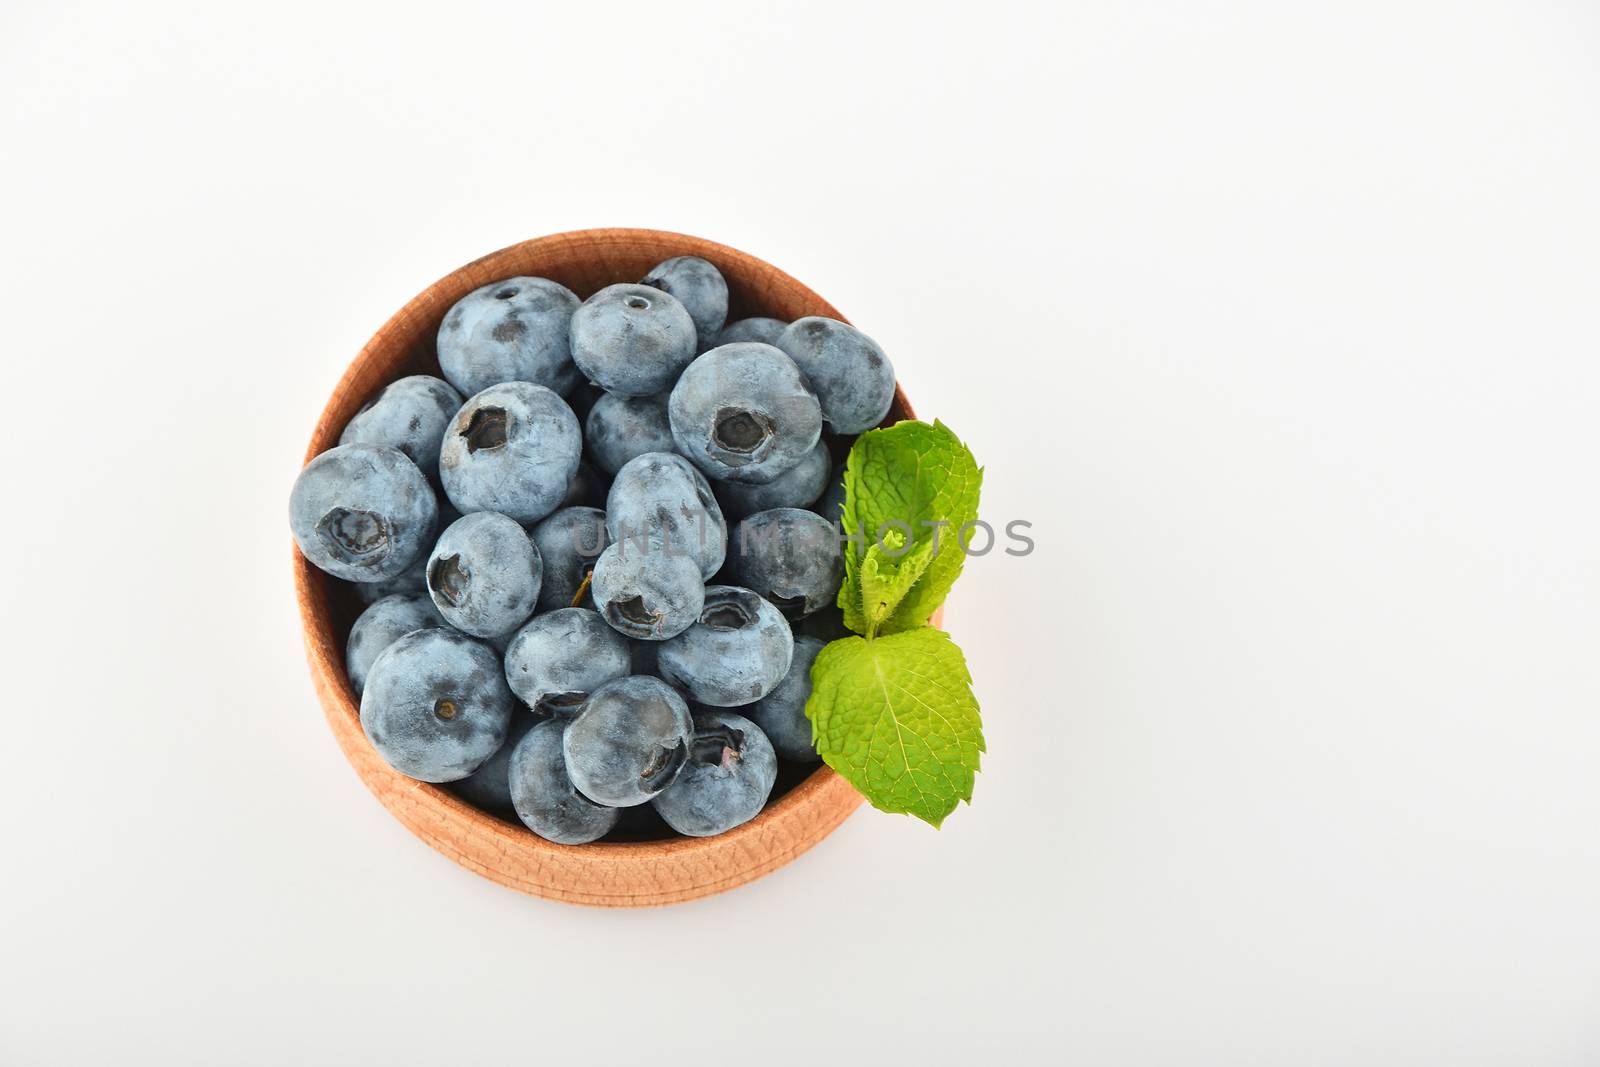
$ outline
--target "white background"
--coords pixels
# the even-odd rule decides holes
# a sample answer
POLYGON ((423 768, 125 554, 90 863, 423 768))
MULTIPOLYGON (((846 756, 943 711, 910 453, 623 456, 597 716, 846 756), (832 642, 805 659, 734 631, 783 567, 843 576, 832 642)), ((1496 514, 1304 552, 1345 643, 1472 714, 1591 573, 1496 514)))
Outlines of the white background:
POLYGON ((607 1063, 1592 1064, 1600 1060, 1600 565, 1600 315, 1600 12, 1584 4, 1174 4, 632 5, 46 4, 0 8, 0 266, 7 435, 0 815, 0 1064, 607 1063), (947 616, 973 667, 990 743, 975 797, 942 831, 865 810, 802 860, 738 892, 660 911, 596 912, 519 897, 459 869, 415 840, 366 793, 327 735, 303 663, 290 583, 285 499, 313 422, 341 370, 378 323, 436 277, 487 251, 538 234, 604 224, 677 228, 750 250, 814 286, 886 346, 919 410, 953 425, 986 466, 985 515, 1034 521, 1038 552, 971 563, 947 616))

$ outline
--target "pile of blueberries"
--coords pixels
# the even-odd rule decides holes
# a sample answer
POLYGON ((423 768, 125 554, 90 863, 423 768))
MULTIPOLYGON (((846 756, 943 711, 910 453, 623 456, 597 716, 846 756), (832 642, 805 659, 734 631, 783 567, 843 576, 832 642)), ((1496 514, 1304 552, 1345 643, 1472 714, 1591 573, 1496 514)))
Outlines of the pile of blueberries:
POLYGON ((366 737, 391 767, 418 780, 446 784, 483 810, 517 817, 539 836, 564 844, 590 843, 610 833, 716 835, 750 820, 766 805, 782 761, 816 762, 805 708, 812 664, 826 640, 844 634, 835 603, 844 568, 838 522, 844 488, 832 456, 887 415, 895 374, 879 345, 849 325, 829 318, 727 320, 728 287, 717 267, 701 257, 673 257, 637 283, 610 285, 583 301, 556 281, 512 277, 472 291, 446 313, 436 339, 442 377, 407 376, 383 388, 349 421, 337 446, 311 460, 293 486, 289 517, 304 558, 354 588, 368 605, 348 635, 347 667, 366 737))

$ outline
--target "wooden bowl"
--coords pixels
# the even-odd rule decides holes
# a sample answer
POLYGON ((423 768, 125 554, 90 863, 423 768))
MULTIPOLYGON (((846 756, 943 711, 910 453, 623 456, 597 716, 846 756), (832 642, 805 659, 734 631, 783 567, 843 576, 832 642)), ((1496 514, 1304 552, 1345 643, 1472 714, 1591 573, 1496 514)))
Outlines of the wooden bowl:
MULTIPOLYGON (((415 781, 391 769, 371 748, 359 723, 359 702, 343 667, 348 630, 362 607, 350 589, 307 563, 295 548, 294 575, 310 669, 329 726, 351 765, 380 802, 423 841, 459 864, 505 886, 540 897, 595 906, 651 906, 687 901, 742 885, 789 862, 832 832, 862 801, 860 794, 824 764, 808 773, 788 767, 763 813, 748 823, 717 837, 611 841, 570 847, 545 841, 522 826, 480 811, 438 786, 415 781)), ((711 260, 725 275, 730 289, 730 320, 757 314, 789 321, 807 315, 845 317, 810 289, 774 267, 741 251, 698 238, 651 229, 601 229, 565 233, 526 241, 481 258, 431 285, 380 328, 343 375, 315 428, 304 461, 336 445, 345 423, 378 388, 408 374, 439 374, 434 341, 444 314, 465 294, 494 280, 522 275, 552 278, 584 297, 611 283, 637 281, 654 265, 671 256, 693 254, 711 260)), ((885 424, 915 416, 899 388, 885 424)))

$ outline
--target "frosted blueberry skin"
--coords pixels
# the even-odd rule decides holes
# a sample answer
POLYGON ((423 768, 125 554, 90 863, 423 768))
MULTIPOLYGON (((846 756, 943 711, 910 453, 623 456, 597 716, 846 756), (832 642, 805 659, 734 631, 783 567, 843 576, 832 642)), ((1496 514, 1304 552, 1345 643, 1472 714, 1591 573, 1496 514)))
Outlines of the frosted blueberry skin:
POLYGON ((791 508, 779 508, 753 514, 740 522, 731 539, 727 572, 734 582, 759 594, 772 603, 789 619, 801 618, 836 602, 845 567, 838 528, 813 511, 791 508))
POLYGON ((696 623, 662 644, 657 656, 660 677, 688 694, 697 703, 724 708, 741 706, 765 697, 781 682, 790 669, 794 641, 789 624, 774 605, 750 590, 731 586, 711 586, 705 590, 704 603, 696 623))
POLYGON ((533 614, 541 590, 543 571, 541 555, 525 529, 513 519, 494 512, 476 512, 462 517, 444 531, 430 556, 427 575, 429 593, 441 616, 451 625, 474 637, 489 638, 513 631, 533 614))
POLYGON ((363 443, 396 448, 406 454, 433 483, 438 481, 440 444, 446 427, 464 401, 462 395, 445 381, 429 375, 415 375, 400 379, 384 387, 353 416, 341 433, 340 444, 363 443))
POLYGON ((829 475, 826 491, 812 504, 812 509, 839 529, 842 523, 842 511, 845 501, 845 492, 844 479, 845 465, 841 462, 829 475))
POLYGON ((580 381, 579 373, 571 358, 569 334, 570 321, 580 302, 574 292, 551 280, 530 277, 513 277, 483 286, 461 299, 446 313, 437 336, 438 361, 446 379, 468 397, 493 385, 513 381, 531 382, 567 395, 580 381))
POLYGON ((641 280, 641 284, 658 289, 673 296, 684 306, 694 325, 701 349, 711 347, 711 341, 723 327, 728 313, 728 287, 722 274, 711 262, 697 256, 680 256, 668 259, 657 265, 641 280))
POLYGON ((826 443, 820 440, 796 465, 764 485, 723 481, 715 484, 714 490, 727 520, 738 520, 757 512, 778 508, 806 508, 816 501, 827 483, 831 459, 826 443))
POLYGON ((481 810, 505 817, 515 817, 510 780, 510 770, 513 753, 517 745, 540 720, 534 715, 517 710, 513 712, 506 740, 494 754, 469 776, 451 784, 452 791, 464 800, 481 810))
POLYGON ((781 682, 766 696, 740 710, 763 731, 780 757, 799 762, 817 762, 820 758, 812 744, 812 725, 804 710, 812 690, 811 669, 825 642, 817 637, 797 635, 794 640, 794 650, 790 669, 781 682))
POLYGON ((713 347, 739 342, 756 342, 774 345, 788 324, 780 320, 763 317, 750 317, 730 323, 717 334, 713 347))
POLYGON ((588 415, 585 425, 585 441, 588 457, 600 468, 613 476, 630 460, 647 453, 673 451, 675 446, 667 414, 666 396, 630 397, 607 393, 597 400, 588 415))
POLYGON ((689 710, 684 699, 661 679, 635 676, 615 680, 591 694, 580 714, 568 725, 562 743, 568 772, 575 787, 591 801, 613 807, 627 807, 645 803, 671 784, 687 759, 693 728, 689 710))
POLYGON ((726 557, 727 526, 719 505, 707 479, 683 457, 666 451, 640 455, 623 466, 614 478, 606 502, 607 531, 613 544, 624 541, 659 554, 675 553, 691 555, 699 567, 703 578, 708 579, 720 569, 726 557))
POLYGON ((357 695, 362 693, 369 670, 381 653, 402 636, 413 631, 446 625, 427 596, 390 595, 377 600, 365 609, 352 626, 346 646, 346 662, 347 674, 357 695))
POLYGON ((661 290, 646 285, 622 284, 605 287, 585 301, 573 315, 571 329, 571 355, 586 379, 608 391, 629 396, 645 396, 665 392, 696 356, 696 332, 690 314, 678 300, 661 290))
POLYGON ((299 474, 291 492, 289 512, 293 536, 306 560, 335 577, 354 582, 380 582, 399 576, 427 551, 436 529, 438 506, 434 493, 418 466, 397 449, 367 444, 338 445, 313 459, 299 474))
POLYGON ((690 757, 674 783, 653 800, 653 806, 673 830, 690 837, 708 837, 723 833, 752 819, 762 810, 776 782, 777 764, 774 749, 760 728, 744 716, 714 710, 693 715, 695 732, 690 757))
POLYGON ((738 343, 711 349, 687 368, 671 391, 668 403, 669 420, 677 449, 709 477, 722 480, 751 483, 770 482, 805 458, 817 445, 823 423, 818 399, 793 361, 776 347, 757 343, 738 343))
POLYGON ((591 591, 595 607, 607 624, 624 636, 642 641, 662 641, 677 635, 695 623, 701 611, 705 592, 702 574, 691 559, 666 548, 642 547, 631 542, 611 544, 595 562, 591 591))
POLYGON ((576 790, 567 771, 563 745, 566 722, 559 720, 546 720, 538 723, 523 737, 510 758, 508 779, 510 796, 516 815, 531 830, 543 838, 559 844, 577 845, 599 840, 615 826, 619 817, 619 809, 596 804, 576 790))
POLYGON ((799 367, 821 404, 822 414, 837 433, 854 435, 875 427, 886 417, 894 396, 895 376, 892 365, 878 344, 850 325, 828 318, 804 317, 790 324, 776 343, 799 367))
POLYGON ((540 613, 573 606, 573 600, 586 577, 591 573, 599 556, 609 544, 605 523, 605 512, 597 507, 564 507, 532 527, 530 533, 544 564, 543 580, 536 609, 540 613))
POLYGON ((578 469, 583 440, 575 415, 557 394, 544 387, 524 382, 508 382, 488 388, 469 399, 452 420, 443 438, 440 462, 442 484, 450 501, 462 514, 494 510, 524 523, 540 520, 560 506, 578 469))
POLYGON ((609 626, 595 611, 582 608, 564 608, 534 617, 519 630, 507 648, 504 659, 505 676, 513 693, 532 708, 557 715, 575 715, 590 694, 607 683, 631 674, 631 652, 628 639, 609 626))
POLYGON ((370 668, 361 702, 361 721, 364 732, 378 754, 393 768, 420 781, 443 783, 464 779, 491 757, 504 743, 516 703, 501 672, 499 656, 490 647, 451 628, 434 628, 411 632, 391 644, 370 668))

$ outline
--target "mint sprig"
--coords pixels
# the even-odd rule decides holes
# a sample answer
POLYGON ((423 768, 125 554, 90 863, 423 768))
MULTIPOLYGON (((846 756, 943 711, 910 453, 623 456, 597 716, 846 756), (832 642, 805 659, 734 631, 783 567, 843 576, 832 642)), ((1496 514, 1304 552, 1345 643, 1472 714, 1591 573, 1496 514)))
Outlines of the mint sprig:
MULTIPOLYGON (((921 574, 878 629, 883 633, 921 627, 945 599, 963 567, 964 555, 957 542, 960 526, 977 518, 982 473, 969 449, 944 424, 907 421, 861 435, 850 451, 845 472, 846 500, 841 513, 845 532, 865 539, 846 546, 846 573, 839 598, 847 626, 858 633, 867 634, 860 583, 863 546, 876 546, 880 538, 893 551, 897 537, 909 538, 912 548, 926 544, 938 548, 921 574)), ((899 570, 915 560, 912 552, 888 560, 888 569, 899 570)))
POLYGON ((858 437, 847 460, 842 518, 846 535, 846 571, 838 599, 848 627, 860 635, 829 643, 818 656, 811 673, 813 688, 805 710, 813 725, 813 741, 821 757, 880 810, 912 814, 938 828, 961 801, 970 802, 984 744, 981 721, 964 656, 947 634, 928 625, 961 571, 964 558, 958 535, 963 525, 976 519, 982 473, 967 447, 943 424, 908 421, 858 437))
POLYGON ((874 638, 850 637, 826 645, 812 667, 813 691, 808 712, 815 706, 828 709, 813 716, 814 742, 826 761, 882 811, 910 813, 938 828, 960 801, 970 801, 983 743, 979 710, 962 653, 945 632, 927 626, 874 638))

